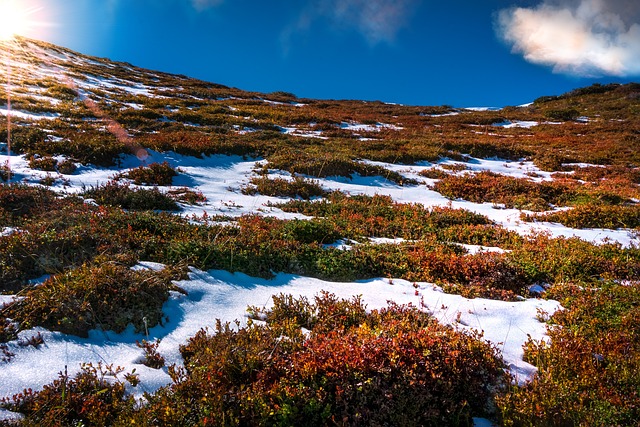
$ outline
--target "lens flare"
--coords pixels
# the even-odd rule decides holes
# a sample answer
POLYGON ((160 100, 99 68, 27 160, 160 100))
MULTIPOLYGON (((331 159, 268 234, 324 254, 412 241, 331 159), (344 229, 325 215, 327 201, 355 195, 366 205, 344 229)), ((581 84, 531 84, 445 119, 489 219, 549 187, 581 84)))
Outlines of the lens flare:
POLYGON ((0 0, 0 40, 5 41, 11 40, 17 35, 24 35, 29 32, 33 24, 30 19, 30 15, 36 12, 39 8, 30 7, 26 6, 24 1, 10 0, 0 0))

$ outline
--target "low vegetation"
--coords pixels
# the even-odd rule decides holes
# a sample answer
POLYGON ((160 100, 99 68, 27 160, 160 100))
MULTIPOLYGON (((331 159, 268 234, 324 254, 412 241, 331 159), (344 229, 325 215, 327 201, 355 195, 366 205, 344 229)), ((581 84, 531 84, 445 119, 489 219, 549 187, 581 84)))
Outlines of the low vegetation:
MULTIPOLYGON (((640 248, 610 242, 597 245, 578 239, 536 234, 523 237, 469 210, 398 203, 385 196, 356 196, 324 190, 316 179, 348 180, 363 176, 397 188, 424 185, 383 164, 441 163, 420 174, 447 198, 527 210, 522 220, 558 222, 575 228, 639 229, 640 171, 640 84, 593 85, 558 96, 541 97, 528 107, 506 107, 499 111, 476 111, 367 102, 299 99, 287 92, 260 94, 114 63, 104 68, 97 58, 64 63, 68 76, 80 83, 88 74, 143 85, 153 96, 144 96, 113 87, 87 88, 81 100, 76 89, 27 71, 38 67, 39 57, 24 57, 32 66, 15 78, 14 109, 48 116, 47 121, 16 117, 11 126, 12 152, 23 156, 38 175, 18 177, 53 187, 10 182, 8 165, 0 165, 0 290, 23 297, 0 309, 0 363, 10 363, 17 346, 40 346, 42 337, 18 338, 35 325, 83 337, 93 328, 118 331, 131 327, 137 331, 163 322, 162 305, 187 267, 226 270, 266 278, 283 272, 345 282, 381 277, 434 282, 450 293, 507 300, 522 299, 535 283, 547 289, 543 297, 559 299, 565 309, 549 317, 549 341, 526 344, 526 359, 540 369, 533 381, 520 388, 511 384, 495 348, 483 342, 479 334, 467 334, 441 325, 417 308, 394 306, 368 312, 358 299, 343 301, 322 293, 313 302, 279 294, 268 311, 250 307, 253 318, 247 326, 219 324, 215 330, 199 332, 180 348, 185 367, 166 366, 157 341, 139 342, 146 366, 169 371, 174 382, 139 403, 124 391, 139 384, 138 375, 110 366, 86 366, 76 375, 64 374, 38 392, 30 390, 2 401, 2 406, 25 415, 19 425, 434 425, 471 426, 473 416, 491 417, 506 426, 586 426, 633 425, 638 418, 638 283, 640 279, 640 248), (221 154, 265 162, 242 192, 292 199, 276 204, 284 212, 307 215, 310 219, 282 220, 254 215, 238 217, 180 217, 180 203, 206 203, 204 194, 185 188, 168 188, 181 171, 164 162, 137 167, 73 196, 62 189, 78 168, 113 167, 144 149, 197 157, 221 154), (542 173, 532 170, 529 178, 513 178, 490 172, 473 172, 473 158, 531 161, 542 173), (141 260, 163 263, 163 271, 133 269, 141 260), (495 125, 526 120, 538 125, 526 128, 495 125), (464 244, 501 248, 493 252, 467 250, 464 244), (289 173, 292 179, 273 178, 273 171, 289 173)), ((0 141, 8 140, 7 120, 0 116, 0 141)), ((41 47, 70 56, 75 53, 43 43, 41 47)), ((17 44, 26 53, 32 41, 18 38, 17 44)))
POLYGON ((565 210, 556 212, 537 215, 525 215, 524 219, 530 221, 544 221, 560 223, 568 227, 581 229, 590 228, 598 228, 617 229, 624 228, 629 229, 640 228, 640 205, 621 206, 617 206, 593 204, 588 204, 575 207, 569 210, 565 210))
POLYGON ((526 360, 538 367, 539 371, 532 382, 522 388, 512 387, 510 392, 500 398, 499 407, 502 412, 503 426, 594 426, 635 425, 639 419, 640 397, 637 390, 640 379, 640 350, 638 336, 640 332, 636 320, 640 299, 640 287, 636 284, 621 284, 613 282, 603 282, 599 288, 584 288, 570 282, 553 288, 549 296, 559 299, 565 308, 552 316, 549 322, 549 342, 529 341, 526 346, 526 360))
POLYGON ((26 291, 21 299, 8 307, 6 314, 20 325, 20 329, 28 329, 39 326, 69 334, 86 337, 89 330, 99 328, 121 332, 131 323, 137 332, 144 332, 146 327, 152 327, 163 322, 162 304, 169 298, 169 290, 179 290, 171 281, 182 277, 177 271, 165 270, 159 272, 132 270, 129 265, 110 261, 103 262, 98 257, 93 265, 84 265, 76 269, 52 276, 41 285, 26 291))
POLYGON ((212 334, 202 330, 180 348, 185 368, 169 367, 174 383, 151 395, 147 394, 147 404, 138 407, 124 392, 124 380, 107 382, 100 370, 90 366, 71 379, 65 375, 39 392, 26 392, 4 402, 6 406, 25 415, 24 425, 47 423, 65 425, 80 422, 95 425, 298 425, 321 426, 330 424, 347 425, 419 425, 472 426, 472 416, 492 415, 494 395, 505 387, 508 381, 495 348, 481 341, 479 335, 462 333, 441 325, 427 314, 415 308, 392 305, 385 309, 368 311, 358 299, 340 300, 330 294, 322 294, 312 302, 283 295, 274 297, 275 307, 266 312, 253 308, 252 313, 268 319, 264 325, 251 322, 244 328, 220 323, 212 334), (309 328, 308 339, 301 331, 301 327, 309 328))
POLYGON ((536 182, 526 178, 514 178, 487 171, 474 174, 454 175, 443 176, 432 186, 436 191, 451 199, 463 199, 477 203, 489 202, 509 208, 523 209, 533 211, 546 211, 555 206, 612 205, 621 205, 629 200, 612 188, 605 189, 602 185, 583 185, 573 180, 558 179, 551 181, 536 182))
POLYGON ((254 195, 259 194, 276 197, 299 198, 305 200, 325 196, 329 193, 316 181, 310 180, 302 177, 296 176, 291 180, 280 178, 270 178, 267 176, 259 176, 251 179, 250 184, 242 188, 242 193, 248 195, 254 195))
POLYGON ((89 188, 82 194, 87 198, 94 199, 98 204, 123 208, 130 210, 155 210, 176 211, 181 210, 173 198, 157 189, 133 188, 128 183, 122 184, 115 181, 111 181, 104 184, 89 188))
POLYGON ((152 163, 147 166, 141 166, 131 170, 121 175, 122 177, 130 179, 135 185, 147 185, 168 186, 172 185, 174 176, 177 176, 179 171, 170 166, 168 162, 164 162, 162 163, 152 163))

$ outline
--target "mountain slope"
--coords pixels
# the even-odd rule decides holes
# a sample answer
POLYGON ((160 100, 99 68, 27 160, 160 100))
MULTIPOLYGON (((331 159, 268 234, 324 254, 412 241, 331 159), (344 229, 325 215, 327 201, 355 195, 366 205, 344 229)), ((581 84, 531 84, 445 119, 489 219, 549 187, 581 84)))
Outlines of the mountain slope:
POLYGON ((405 163, 447 156, 493 154, 516 159, 521 157, 540 158, 552 150, 559 153, 569 162, 616 163, 637 162, 639 87, 635 84, 587 89, 560 97, 544 97, 526 108, 511 107, 496 111, 455 110, 447 107, 408 107, 377 102, 300 100, 287 93, 258 94, 177 76, 144 70, 129 65, 88 57, 36 41, 20 39, 4 46, 12 58, 13 101, 17 117, 28 119, 61 118, 63 123, 53 122, 57 136, 73 140, 73 135, 64 134, 71 129, 99 123, 93 130, 112 120, 122 126, 130 137, 151 148, 194 150, 196 145, 205 152, 271 155, 276 147, 283 144, 291 148, 306 142, 321 155, 405 163), (584 121, 573 121, 579 117, 588 118, 591 132, 584 132, 584 121), (489 126, 506 122, 516 123, 513 127, 489 126), (531 122, 525 129, 518 122, 531 122), (345 146, 344 141, 359 142, 345 146))
POLYGON ((26 415, 29 423, 62 423, 48 407, 66 407, 72 424, 82 417, 68 402, 54 401, 69 381, 96 380, 97 387, 78 391, 80 406, 117 394, 107 412, 128 422, 162 418, 167 424, 206 423, 214 413, 251 423, 300 423, 310 413, 318 426, 341 418, 346 423, 396 423, 405 412, 417 423, 470 423, 473 416, 544 420, 560 411, 587 424, 623 424, 639 407, 633 397, 614 414, 602 410, 594 421, 580 397, 588 392, 600 406, 617 405, 637 380, 627 374, 638 360, 635 290, 640 279, 640 88, 637 84, 588 87, 560 96, 538 98, 532 105, 494 110, 392 105, 378 102, 299 99, 288 93, 259 94, 86 56, 42 42, 20 38, 0 46, 10 66, 1 70, 11 83, 0 96, 11 99, 11 110, 0 100, 0 158, 2 183, 0 187, 0 292, 0 351, 0 396, 52 384, 37 397, 21 396, 6 407, 26 415), (416 306, 422 314, 391 304, 388 314, 353 315, 365 310, 357 303, 317 296, 322 289, 347 300, 358 294, 370 309, 384 309, 389 301, 416 306), (100 369, 113 370, 114 365, 137 371, 138 379, 117 372, 114 391, 100 381, 100 369), (154 393, 146 410, 135 406, 127 397, 145 392, 154 393), (468 396, 466 373, 473 372, 484 385, 468 396), (215 324, 241 318, 238 334, 215 324), (378 395, 393 402, 378 414, 364 408, 379 407, 378 395), (188 370, 172 376, 162 365, 185 366, 188 370), (114 364, 111 368, 80 368, 83 362, 114 364), (613 370, 599 369, 594 354, 611 364, 613 370), (438 348, 427 364, 425 341, 438 348), (572 368, 594 381, 573 381, 572 368), (505 378, 498 368, 503 358, 512 378, 505 378), (434 397, 426 391, 444 385, 446 390, 434 397), (542 317, 564 327, 546 329, 542 317), (406 356, 402 370, 390 362, 406 356), (164 412, 167 403, 185 410, 164 412), (354 356, 342 366, 336 357, 354 356), (226 398, 244 403, 225 407, 226 398), (207 389, 221 371, 224 379, 207 389), (198 333, 201 328, 217 330, 218 334, 198 333), (529 385, 510 389, 508 381, 529 385), (487 401, 468 403, 479 394, 487 401), (433 385, 424 378, 444 378, 433 385), (57 372, 69 371, 56 383, 57 372), (532 409, 532 395, 541 401, 532 409))

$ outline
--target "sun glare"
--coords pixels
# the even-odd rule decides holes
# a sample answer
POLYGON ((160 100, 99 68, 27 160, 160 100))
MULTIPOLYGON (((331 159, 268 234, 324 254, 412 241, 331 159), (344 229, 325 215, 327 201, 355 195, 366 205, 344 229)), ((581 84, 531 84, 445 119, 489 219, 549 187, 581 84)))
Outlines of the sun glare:
POLYGON ((30 24, 28 17, 33 12, 24 6, 24 2, 12 0, 0 0, 0 40, 7 41, 12 39, 17 35, 23 35, 28 31, 30 24))

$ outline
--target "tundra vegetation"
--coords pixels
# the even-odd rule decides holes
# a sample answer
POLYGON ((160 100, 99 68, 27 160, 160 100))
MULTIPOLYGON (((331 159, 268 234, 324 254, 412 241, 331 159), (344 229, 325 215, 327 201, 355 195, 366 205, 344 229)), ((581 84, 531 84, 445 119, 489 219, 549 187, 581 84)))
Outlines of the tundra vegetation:
MULTIPOLYGON (((355 195, 324 189, 318 180, 325 177, 382 177, 403 187, 428 186, 448 198, 524 210, 521 220, 557 222, 573 228, 640 229, 640 84, 593 85, 558 96, 541 97, 529 106, 487 111, 394 105, 376 102, 299 99, 286 92, 261 94, 81 56, 86 61, 64 62, 67 76, 82 80, 97 76, 147 88, 147 95, 111 87, 79 89, 17 70, 13 108, 35 115, 48 114, 54 119, 15 118, 11 131, 13 153, 24 156, 31 168, 51 172, 53 181, 77 173, 77 167, 112 167, 139 148, 196 157, 223 154, 267 161, 239 191, 283 198, 275 207, 307 219, 282 220, 259 215, 189 217, 176 215, 184 204, 207 203, 202 193, 170 185, 184 172, 162 162, 121 171, 107 182, 73 194, 40 185, 0 183, 0 232, 0 262, 0 292, 22 296, 0 310, 0 365, 13 357, 5 344, 19 339, 18 332, 37 326, 83 337, 94 328, 122 331, 131 323, 138 331, 164 322, 162 307, 172 291, 184 292, 173 282, 185 276, 188 267, 226 270, 265 278, 284 272, 343 282, 383 277, 435 283, 454 294, 513 301, 529 296, 530 285, 544 284, 543 298, 558 299, 565 309, 547 317, 549 341, 528 341, 525 358, 540 370, 525 386, 513 385, 496 348, 475 335, 442 325, 417 307, 393 305, 369 311, 359 299, 344 300, 320 291, 314 300, 275 294, 273 309, 247 308, 253 320, 246 326, 219 323, 213 332, 202 330, 180 348, 184 366, 167 366, 173 383, 147 396, 143 406, 124 390, 137 385, 136 375, 112 366, 86 365, 78 375, 62 374, 40 391, 28 390, 2 401, 1 406, 24 415, 18 425, 398 425, 469 426, 478 415, 508 426, 560 426, 633 425, 640 417, 640 330, 637 322, 640 299, 640 248, 609 242, 601 244, 545 234, 519 235, 483 216, 464 209, 398 203, 390 197, 355 195), (467 168, 471 158, 531 161, 549 177, 516 178, 489 171, 474 173, 467 168), (455 159, 456 165, 430 168, 422 173, 428 185, 375 162, 409 164, 455 159), (165 264, 164 271, 131 270, 140 260, 165 264), (502 248, 500 252, 469 252, 463 244, 502 248), (350 251, 330 245, 342 239, 355 242, 350 251), (537 127, 499 126, 504 123, 537 122, 537 127), (292 180, 271 177, 273 171, 292 174, 292 180), (28 282, 44 275, 50 277, 36 288, 28 282), (395 239, 395 243, 373 244, 371 238, 395 239)), ((154 342, 141 342, 149 366, 162 367, 165 363, 154 342)), ((20 45, 69 54, 65 49, 19 38, 20 45)), ((0 142, 7 139, 7 121, 0 117, 0 142)), ((34 66, 44 65, 39 55, 23 59, 34 66)), ((9 169, 2 166, 0 178, 7 182, 9 169)))

